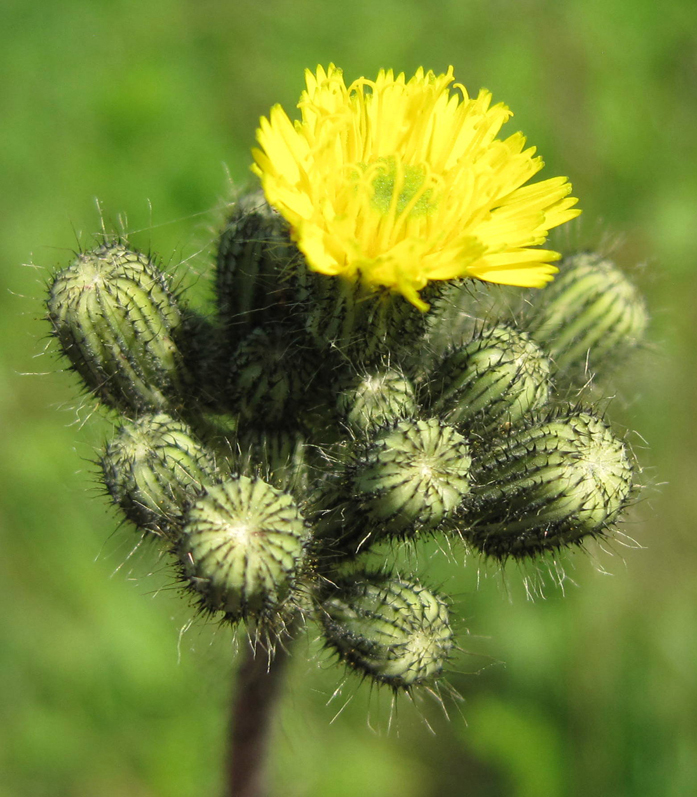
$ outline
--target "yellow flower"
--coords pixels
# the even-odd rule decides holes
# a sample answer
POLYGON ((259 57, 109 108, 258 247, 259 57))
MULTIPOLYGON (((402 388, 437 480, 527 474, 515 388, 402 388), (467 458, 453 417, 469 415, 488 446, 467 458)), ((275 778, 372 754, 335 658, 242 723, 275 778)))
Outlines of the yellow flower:
POLYGON ((370 288, 383 286, 400 293, 421 309, 429 307, 417 294, 429 281, 468 277, 511 285, 541 287, 553 278, 558 253, 537 247, 545 242, 549 230, 579 214, 565 176, 525 185, 544 165, 533 147, 525 149, 525 137, 518 132, 502 140, 495 138, 512 113, 502 104, 491 106, 491 93, 482 89, 475 100, 457 83, 452 93, 453 69, 439 76, 419 69, 412 79, 381 70, 375 82, 362 77, 346 87, 341 70, 333 66, 306 72, 306 88, 298 102, 302 120, 292 123, 280 105, 273 106, 268 119, 262 117, 257 135, 261 149, 254 149, 254 170, 260 177, 267 200, 289 221, 293 238, 313 271, 360 280, 370 288))

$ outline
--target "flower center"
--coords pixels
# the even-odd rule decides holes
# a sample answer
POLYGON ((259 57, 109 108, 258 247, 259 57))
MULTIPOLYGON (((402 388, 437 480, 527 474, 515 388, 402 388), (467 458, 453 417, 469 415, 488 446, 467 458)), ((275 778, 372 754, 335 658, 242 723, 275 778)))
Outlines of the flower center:
POLYGON ((433 211, 437 204, 432 201, 433 189, 427 186, 428 171, 424 165, 415 166, 407 165, 397 161, 394 156, 379 159, 367 169, 372 177, 371 184, 373 191, 371 200, 372 206, 385 215, 393 213, 398 216, 404 213, 411 217, 423 216, 433 211))

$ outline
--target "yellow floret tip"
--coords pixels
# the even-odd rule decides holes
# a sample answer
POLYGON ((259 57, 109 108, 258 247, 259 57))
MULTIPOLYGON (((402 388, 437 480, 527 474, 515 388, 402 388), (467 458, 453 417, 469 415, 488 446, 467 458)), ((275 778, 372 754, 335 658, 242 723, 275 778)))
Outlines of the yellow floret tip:
POLYGON ((305 72, 306 86, 298 104, 302 118, 293 123, 279 105, 273 107, 268 118, 261 119, 252 169, 260 177, 267 200, 289 223, 292 236, 313 272, 360 280, 371 289, 383 287, 399 293, 422 310, 429 307, 418 295, 429 281, 470 277, 497 283, 540 288, 553 278, 559 253, 540 248, 551 229, 579 215, 568 179, 562 176, 527 185, 544 164, 520 132, 499 140, 499 130, 512 114, 504 104, 491 105, 491 93, 483 89, 472 99, 462 85, 453 83, 453 68, 440 75, 419 69, 411 79, 382 70, 374 81, 362 77, 346 87, 341 70, 332 65, 305 72))

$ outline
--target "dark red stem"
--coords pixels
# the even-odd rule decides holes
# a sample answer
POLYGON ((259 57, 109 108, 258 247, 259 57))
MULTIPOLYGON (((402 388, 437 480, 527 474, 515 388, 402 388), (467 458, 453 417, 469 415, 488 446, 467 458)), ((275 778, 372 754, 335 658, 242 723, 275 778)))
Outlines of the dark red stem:
POLYGON ((288 651, 280 645, 276 646, 275 654, 269 659, 268 650, 258 644, 254 650, 250 644, 239 668, 233 696, 227 767, 227 784, 226 797, 267 797, 266 767, 270 733, 275 708, 280 695, 283 676, 289 655, 288 651))

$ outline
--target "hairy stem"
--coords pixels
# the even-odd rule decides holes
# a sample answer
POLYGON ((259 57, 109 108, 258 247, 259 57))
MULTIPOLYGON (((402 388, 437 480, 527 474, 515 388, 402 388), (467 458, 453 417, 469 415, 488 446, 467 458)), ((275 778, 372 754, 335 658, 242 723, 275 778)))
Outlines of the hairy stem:
POLYGON ((258 644, 254 649, 250 644, 240 665, 233 695, 227 766, 227 786, 226 797, 263 797, 267 794, 266 773, 267 752, 274 710, 280 696, 282 680, 289 654, 287 649, 278 644, 274 655, 270 659, 267 649, 258 644))

